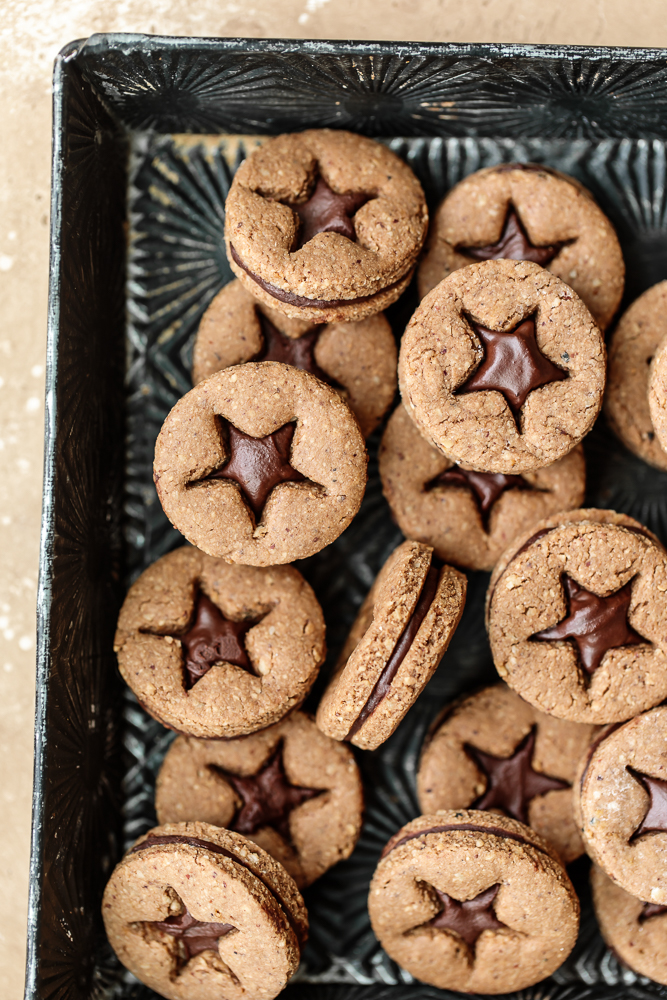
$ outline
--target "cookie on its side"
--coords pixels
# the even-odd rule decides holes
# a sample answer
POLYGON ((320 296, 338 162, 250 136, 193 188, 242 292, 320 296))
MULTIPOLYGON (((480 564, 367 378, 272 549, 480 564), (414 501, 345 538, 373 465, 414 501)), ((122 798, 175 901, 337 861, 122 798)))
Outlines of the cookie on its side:
POLYGON ((532 261, 546 268, 575 290, 591 312, 601 329, 606 329, 618 308, 623 294, 625 269, 621 249, 614 229, 586 189, 573 178, 538 164, 528 163, 507 163, 477 171, 460 182, 449 192, 435 214, 425 255, 419 269, 419 295, 424 296, 452 271, 480 260, 507 259, 532 261))
POLYGON ((397 350, 391 327, 382 313, 357 322, 319 325, 291 319, 257 301, 245 289, 237 279, 222 288, 203 315, 194 345, 192 377, 194 385, 216 372, 228 367, 254 360, 282 362, 311 373, 336 389, 355 415, 365 438, 375 429, 394 399, 397 381, 397 350))
POLYGON ((436 554, 442 561, 473 570, 491 570, 501 554, 526 527, 555 512, 576 507, 583 501, 585 488, 585 462, 581 445, 552 465, 519 476, 476 472, 455 464, 431 445, 420 433, 402 405, 390 417, 380 446, 379 467, 384 493, 399 526, 406 536, 433 546, 436 554))
POLYGON ((579 921, 579 902, 571 883, 553 847, 527 826, 502 815, 472 810, 441 811, 421 816, 404 826, 387 844, 370 886, 369 911, 373 930, 389 955, 416 978, 442 989, 484 994, 494 994, 523 989, 550 975, 568 956, 576 940, 579 921))
POLYGON ((308 929, 307 911, 296 885, 278 862, 241 835, 203 823, 179 823, 154 827, 134 844, 114 870, 103 894, 102 913, 109 941, 121 963, 143 983, 168 1000, 218 1000, 222 996, 231 1000, 243 1000, 249 996, 262 1000, 273 1000, 296 971, 308 929))
POLYGON ((349 748, 323 735, 308 716, 296 711, 280 723, 253 735, 236 740, 208 741, 181 736, 172 743, 156 780, 156 811, 160 824, 198 819, 242 833, 281 863, 301 889, 310 884, 333 865, 350 855, 358 838, 362 823, 363 793, 358 767, 349 748))
POLYGON ((437 668, 463 613, 467 583, 465 576, 450 566, 440 566, 433 558, 433 548, 417 542, 407 541, 396 548, 382 567, 354 622, 336 669, 319 705, 316 720, 321 731, 338 740, 347 740, 364 749, 375 749, 392 734, 437 668))

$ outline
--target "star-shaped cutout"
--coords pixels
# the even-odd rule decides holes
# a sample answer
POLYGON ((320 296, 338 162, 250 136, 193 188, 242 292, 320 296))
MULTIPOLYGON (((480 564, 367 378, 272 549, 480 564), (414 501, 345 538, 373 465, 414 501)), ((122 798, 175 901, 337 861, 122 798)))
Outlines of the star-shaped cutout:
POLYGON ((295 427, 289 422, 267 436, 256 438, 243 432, 227 421, 228 434, 229 458, 221 468, 210 475, 208 479, 224 478, 234 480, 239 486, 242 497, 254 515, 256 523, 260 522, 266 502, 274 487, 283 482, 303 482, 306 478, 290 465, 291 445, 295 427))
POLYGON ((526 490, 531 488, 525 480, 519 475, 511 475, 486 473, 468 470, 455 466, 446 470, 425 485, 425 490, 429 491, 438 486, 462 486, 470 489, 472 493, 482 517, 483 524, 486 526, 492 508, 503 492, 509 489, 517 489, 526 490))
POLYGON ((630 843, 644 834, 659 832, 667 832, 667 780, 658 779, 640 772, 629 766, 625 766, 627 770, 643 788, 649 796, 649 803, 646 813, 639 826, 631 836, 630 843))
POLYGON ((477 940, 483 931, 487 929, 495 930, 507 927, 497 919, 492 905, 501 885, 497 883, 470 900, 460 901, 432 886, 430 887, 443 907, 439 913, 421 927, 431 927, 452 931, 464 940, 473 954, 477 940))
POLYGON ((184 953, 184 961, 188 961, 194 956, 206 950, 218 951, 218 939, 236 929, 233 925, 222 923, 200 921, 195 919, 185 907, 179 915, 169 917, 162 921, 156 921, 150 922, 153 926, 177 939, 184 953))
POLYGON ((243 834, 251 834, 263 827, 268 826, 273 827, 288 844, 291 840, 289 825, 289 816, 293 809, 305 802, 322 794, 327 789, 315 789, 292 785, 287 778, 282 757, 284 748, 280 744, 267 762, 255 775, 244 777, 232 774, 215 765, 209 765, 213 772, 219 774, 234 790, 241 800, 242 804, 229 828, 243 834))
POLYGON ((239 666, 251 673, 255 673, 248 657, 243 640, 246 633, 261 619, 234 621, 226 618, 217 606, 203 593, 199 592, 196 599, 193 621, 188 630, 180 637, 184 655, 184 661, 186 688, 190 688, 217 663, 226 662, 239 666))
POLYGON ((258 317, 260 322, 264 343, 263 349, 254 360, 261 361, 274 361, 284 363, 313 374, 322 381, 330 385, 338 385, 319 366, 315 359, 314 352, 323 327, 319 326, 297 339, 290 338, 282 334, 266 317, 259 313, 258 317))
POLYGON ((567 615, 561 622, 531 636, 531 641, 549 641, 567 639, 573 640, 577 647, 582 668, 591 676, 599 666, 604 655, 608 650, 630 645, 644 644, 648 641, 640 636, 628 623, 627 615, 632 596, 631 581, 617 591, 605 597, 601 597, 585 589, 565 573, 562 578, 567 602, 567 615))
POLYGON ((487 778, 487 786, 485 792, 469 808, 484 810, 500 809, 509 816, 525 824, 528 822, 528 804, 534 798, 552 790, 561 790, 571 787, 567 782, 550 777, 533 769, 532 763, 537 727, 533 727, 508 758, 499 758, 484 752, 469 744, 464 745, 467 753, 487 778))
POLYGON ((667 911, 667 905, 647 902, 644 902, 642 910, 639 915, 638 920, 640 924, 653 917, 664 915, 667 911))
POLYGON ((566 243, 562 242, 544 246, 537 246, 532 243, 513 205, 510 202, 500 238, 496 243, 480 247, 462 246, 457 246, 457 252, 461 253, 480 261, 504 259, 534 262, 544 267, 557 255, 566 243))
POLYGON ((467 317, 484 348, 484 358, 474 373, 456 392, 460 394, 486 390, 496 390, 501 392, 515 415, 519 412, 530 392, 544 385, 568 378, 568 373, 554 364, 541 351, 536 341, 534 316, 526 319, 513 330, 506 332, 492 331, 475 323, 467 317))
POLYGON ((301 223, 291 252, 298 250, 319 233, 335 232, 345 236, 352 241, 356 241, 356 234, 353 221, 354 214, 370 199, 370 195, 363 193, 352 193, 338 194, 332 190, 322 176, 319 176, 315 187, 309 199, 301 204, 289 203, 289 207, 298 215, 301 223))

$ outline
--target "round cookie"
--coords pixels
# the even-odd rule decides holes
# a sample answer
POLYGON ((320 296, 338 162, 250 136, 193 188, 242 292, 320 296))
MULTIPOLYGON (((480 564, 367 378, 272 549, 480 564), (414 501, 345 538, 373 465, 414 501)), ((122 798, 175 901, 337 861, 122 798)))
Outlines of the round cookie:
POLYGON ((625 269, 621 249, 614 229, 586 189, 573 178, 538 164, 507 163, 480 170, 461 181, 447 195, 435 214, 425 255, 418 272, 419 293, 422 298, 451 272, 480 260, 499 259, 530 260, 546 268, 576 291, 603 330, 608 326, 620 303, 623 294, 625 269))
POLYGON ((474 264, 452 273, 424 298, 410 320, 402 340, 399 359, 399 382, 405 408, 424 436, 447 457, 482 472, 518 474, 547 466, 567 455, 589 431, 600 409, 605 379, 605 350, 602 336, 587 308, 574 292, 558 278, 533 263, 498 260, 474 264))
POLYGON ((582 510, 558 514, 530 528, 503 554, 492 575, 487 596, 487 626, 495 665, 502 678, 529 703, 555 717, 596 724, 622 721, 655 705, 667 695, 667 609, 661 596, 667 589, 667 554, 653 534, 629 517, 611 511, 582 510))
POLYGON ((441 566, 433 558, 432 547, 406 540, 394 550, 380 571, 355 620, 332 678, 318 707, 316 722, 321 731, 337 740, 346 740, 363 749, 375 749, 392 734, 437 668, 463 613, 467 583, 466 576, 449 566, 441 566))
POLYGON ((155 446, 154 477, 159 498, 172 524, 203 551, 231 562, 259 566, 282 564, 314 554, 336 539, 357 513, 365 490, 367 456, 362 436, 353 414, 333 389, 308 373, 277 362, 254 362, 218 371, 178 400, 161 427, 155 446))
POLYGON ((372 433, 393 401, 396 390, 397 349, 391 328, 384 315, 376 315, 357 322, 320 325, 292 320, 254 299, 236 279, 224 287, 203 315, 194 345, 192 378, 195 385, 217 371, 252 360, 271 360, 286 363, 307 371, 336 388, 355 415, 365 437, 372 433))
POLYGON ((322 612, 313 591, 294 567, 259 568, 230 565, 187 546, 165 555, 147 569, 131 587, 120 612, 114 645, 121 674, 146 710, 167 727, 202 738, 229 738, 251 733, 275 723, 304 701, 325 657, 325 628, 322 612))
POLYGON ((238 834, 203 823, 179 823, 156 827, 140 838, 117 865, 104 891, 102 910, 107 937, 122 964, 144 984, 169 1000, 244 1000, 249 996, 262 1000, 270 1000, 280 992, 297 969, 308 926, 307 914, 300 892, 282 867, 261 849, 238 834))
POLYGON ((406 287, 428 231, 428 213, 422 188, 411 169, 385 146, 367 138, 340 130, 317 129, 275 137, 256 149, 237 169, 226 202, 225 235, 229 264, 246 289, 261 302, 293 318, 321 322, 356 321, 380 311, 396 300, 406 287))
POLYGON ((347 747, 323 735, 308 716, 296 711, 281 723, 248 737, 226 741, 209 741, 180 736, 172 743, 156 780, 156 811, 160 824, 199 819, 243 834, 281 863, 300 888, 310 885, 330 867, 351 854, 358 838, 362 823, 363 797, 360 775, 352 753, 347 747))
POLYGON ((387 844, 370 886, 369 911, 373 930, 390 957, 419 980, 442 989, 493 995, 523 989, 547 977, 564 961, 575 943, 579 921, 579 903, 569 879, 554 849, 530 828, 505 816, 474 810, 451 810, 421 816, 404 826, 387 844))
POLYGON ((664 336, 660 343, 651 362, 649 378, 648 401, 650 417, 655 431, 657 443, 663 452, 667 452, 667 336, 664 336))
POLYGON ((654 429, 649 408, 649 380, 652 362, 661 342, 667 335, 667 281, 663 281, 650 289, 633 302, 621 318, 611 337, 609 345, 607 384, 605 391, 604 410, 609 424, 627 448, 653 466, 667 471, 667 453, 662 447, 654 429))
POLYGON ((595 911, 600 930, 607 944, 621 960, 637 973, 667 986, 667 905, 648 903, 636 898, 617 885, 597 866, 593 865, 591 871, 591 882, 595 911))
POLYGON ((462 466, 456 466, 421 435, 403 406, 399 406, 390 417, 380 446, 379 467, 384 493, 397 523, 405 535, 433 546, 437 556, 447 562, 473 570, 491 570, 500 555, 525 528, 552 513, 577 506, 583 501, 585 489, 585 464, 582 446, 578 446, 562 459, 550 466, 517 476, 475 472, 462 466))
POLYGON ((417 790, 420 807, 425 814, 444 809, 472 808, 501 812, 530 826, 554 846, 564 864, 568 864, 585 852, 573 815, 572 786, 580 759, 586 751, 594 731, 593 727, 556 719, 537 711, 503 684, 498 684, 461 699, 445 709, 424 745, 417 776, 417 790))
POLYGON ((589 855, 612 880, 633 896, 650 903, 667 904, 667 707, 661 705, 620 725, 609 726, 597 738, 581 763, 574 787, 575 814, 589 855))

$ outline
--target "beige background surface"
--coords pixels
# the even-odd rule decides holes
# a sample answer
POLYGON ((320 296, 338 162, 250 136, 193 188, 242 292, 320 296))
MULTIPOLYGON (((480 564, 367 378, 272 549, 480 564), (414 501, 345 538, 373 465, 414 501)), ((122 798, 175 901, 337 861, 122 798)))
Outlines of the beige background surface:
POLYGON ((0 805, 4 832, 0 845, 0 896, 6 903, 0 910, 0 995, 6 1000, 22 996, 31 796, 34 688, 34 630, 42 466, 43 394, 48 262, 51 104, 51 68, 56 53, 66 42, 104 30, 186 35, 462 41, 490 41, 667 46, 667 23, 664 0, 465 0, 231 0, 2 0, 0 24, 0 113, 2 120, 0 151, 0 553, 0 805))

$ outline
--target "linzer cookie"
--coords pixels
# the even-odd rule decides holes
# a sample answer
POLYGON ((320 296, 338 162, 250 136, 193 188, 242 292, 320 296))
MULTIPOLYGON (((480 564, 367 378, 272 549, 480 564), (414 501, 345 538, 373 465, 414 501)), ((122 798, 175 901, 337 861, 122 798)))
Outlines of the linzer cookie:
POLYGON ((575 786, 575 813, 589 855, 612 880, 633 896, 650 904, 667 904, 667 706, 650 710, 620 726, 611 726, 599 736, 582 762, 575 786))
POLYGON ((248 734, 277 722, 304 700, 325 657, 325 631, 322 611, 310 587, 297 570, 289 566, 266 569, 230 565, 187 546, 163 556, 140 576, 128 593, 119 616, 115 645, 121 674, 146 710, 163 724, 178 731, 206 738, 228 738, 248 734))
POLYGON ((322 734, 309 717, 297 711, 282 722, 259 733, 236 740, 208 741, 181 736, 170 746, 157 779, 156 810, 160 824, 197 819, 237 831, 259 845, 284 866, 300 888, 309 885, 333 865, 351 854, 361 829, 363 798, 359 772, 350 749, 322 734))
POLYGON ((407 540, 395 549, 380 571, 355 620, 333 676, 319 705, 316 720, 321 731, 337 740, 347 740, 364 749, 375 749, 392 734, 435 671, 461 618, 465 601, 467 582, 463 574, 434 560, 432 547, 407 540))
POLYGON ((309 373, 281 363, 268 361, 235 366, 212 375, 180 399, 165 420, 155 446, 154 476, 158 495, 167 516, 186 538, 205 552, 231 562, 260 566, 282 564, 314 554, 334 540, 348 525, 359 508, 365 490, 367 453, 356 419, 334 390, 309 373))
MULTIPOLYGON (((651 363, 649 380, 648 399, 650 416, 655 432, 657 443, 664 453, 667 452, 667 334, 660 342, 651 363)), ((667 463, 663 467, 667 467, 667 463)))
POLYGON ((487 598, 487 624, 493 657, 501 677, 528 702, 548 714, 573 721, 599 724, 622 721, 662 701, 667 694, 667 607, 663 598, 667 588, 667 553, 653 535, 631 518, 610 511, 580 510, 554 516, 533 526, 503 554, 492 575, 487 598))
POLYGON ((607 382, 604 405, 605 414, 611 427, 628 449, 657 468, 667 469, 667 455, 660 442, 653 425, 649 403, 649 386, 650 366, 662 340, 667 336, 667 280, 652 287, 635 301, 622 316, 610 340, 607 382))
POLYGON ((270 1000, 280 992, 297 969, 308 929, 307 912, 296 885, 279 863, 241 835, 203 823, 179 823, 155 827, 137 841, 115 868, 103 894, 102 913, 108 938, 121 963, 144 984, 169 1000, 244 1000, 248 997, 270 1000))
POLYGON ((397 523, 406 536, 433 546, 437 556, 444 561, 470 569, 491 570, 501 553, 528 526, 555 512, 576 507, 583 501, 585 486, 585 465, 582 447, 578 446, 562 459, 550 466, 520 475, 478 472, 456 465, 431 445, 420 433, 403 406, 399 406, 389 419, 380 447, 379 466, 384 493, 397 523))
POLYGON ((387 844, 370 885, 369 908, 372 927, 387 954, 419 980, 443 989, 487 995, 523 989, 550 975, 564 961, 576 941, 579 919, 579 904, 574 889, 553 847, 527 826, 502 815, 472 810, 451 810, 422 815, 402 828, 387 844))
POLYGON ((580 759, 586 751, 594 731, 593 727, 557 719, 539 712, 501 683, 448 705, 425 743, 417 777, 417 788, 420 807, 427 814, 443 809, 469 808, 501 812, 530 826, 555 847, 563 863, 568 864, 585 852, 573 815, 572 786, 580 759))
POLYGON ((419 268, 419 290, 422 298, 452 271, 478 261, 504 259, 531 261, 547 269, 575 290, 603 330, 608 326, 620 303, 624 287, 624 264, 620 246, 612 225, 596 204, 588 191, 572 178, 537 164, 510 163, 483 169, 464 179, 448 193, 435 214, 425 257, 419 268))
POLYGON ((253 299, 237 279, 225 286, 213 301, 202 317, 194 347, 192 379, 195 385, 217 371, 252 360, 278 361, 309 372, 336 389, 354 412, 365 438, 375 429, 394 399, 396 388, 397 349, 391 328, 382 314, 356 322, 319 325, 291 319, 253 299))
POLYGON ((631 895, 614 883, 598 866, 592 865, 591 882, 595 912, 601 932, 607 944, 620 960, 636 972, 657 982, 667 985, 667 905, 643 901, 631 895))
POLYGON ((399 381, 405 407, 422 434, 448 458, 482 472, 517 474, 542 468, 566 456, 589 431, 600 409, 605 378, 605 350, 602 336, 587 308, 574 292, 558 278, 533 263, 495 260, 468 266, 452 273, 425 297, 411 319, 402 340, 399 361, 399 381))
POLYGON ((265 143, 243 162, 236 173, 226 201, 225 236, 230 267, 249 292, 267 306, 280 310, 289 317, 316 322, 356 321, 380 311, 396 300, 408 283, 426 235, 428 216, 422 188, 410 168, 385 146, 352 133, 323 129, 279 136, 265 143))

